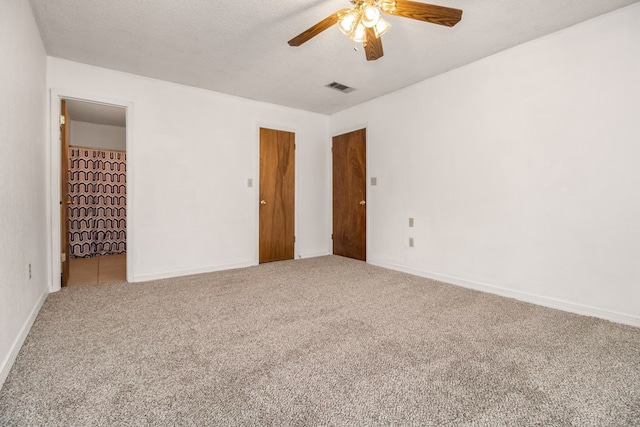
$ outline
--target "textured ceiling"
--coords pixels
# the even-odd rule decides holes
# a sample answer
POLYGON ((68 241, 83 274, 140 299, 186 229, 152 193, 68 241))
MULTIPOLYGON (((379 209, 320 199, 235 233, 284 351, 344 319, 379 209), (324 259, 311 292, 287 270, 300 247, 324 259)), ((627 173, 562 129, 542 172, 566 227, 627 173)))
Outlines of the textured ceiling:
POLYGON ((384 58, 370 62, 365 60, 363 49, 333 27, 299 47, 289 47, 287 41, 315 23, 350 4, 347 0, 120 0, 98 1, 76 0, 30 0, 48 54, 53 56, 314 112, 330 114, 393 91, 508 48, 633 3, 639 0, 474 0, 441 0, 432 3, 462 9, 464 13, 460 24, 450 28, 394 16, 386 17, 393 27, 383 36, 384 58), (356 91, 345 94, 324 87, 334 81, 354 87, 356 91))

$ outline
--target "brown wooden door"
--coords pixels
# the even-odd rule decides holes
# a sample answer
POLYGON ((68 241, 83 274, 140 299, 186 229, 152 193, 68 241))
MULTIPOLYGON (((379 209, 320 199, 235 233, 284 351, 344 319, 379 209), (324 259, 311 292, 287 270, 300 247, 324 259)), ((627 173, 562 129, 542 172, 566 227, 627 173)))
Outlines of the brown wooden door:
POLYGON ((61 103, 61 118, 60 128, 61 152, 61 183, 60 220, 61 259, 61 285, 66 287, 69 277, 69 244, 68 221, 68 204, 69 200, 68 189, 68 183, 69 155, 68 151, 69 139, 69 125, 68 112, 65 99, 61 103))
POLYGON ((360 130, 333 137, 333 254, 356 259, 366 261, 366 129, 360 130))
POLYGON ((259 226, 259 263, 290 259, 294 259, 294 229, 295 147, 295 134, 289 132, 260 128, 260 203, 259 226))

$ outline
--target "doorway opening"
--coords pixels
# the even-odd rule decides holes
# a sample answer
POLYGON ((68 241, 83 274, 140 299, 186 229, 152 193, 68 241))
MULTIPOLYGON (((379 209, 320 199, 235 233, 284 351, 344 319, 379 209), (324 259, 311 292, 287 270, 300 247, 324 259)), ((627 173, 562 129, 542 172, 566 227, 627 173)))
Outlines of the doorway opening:
POLYGON ((126 142, 126 108, 74 99, 61 99, 61 106, 61 156, 61 222, 60 226, 61 240, 61 286, 77 286, 126 281, 127 221, 126 142))

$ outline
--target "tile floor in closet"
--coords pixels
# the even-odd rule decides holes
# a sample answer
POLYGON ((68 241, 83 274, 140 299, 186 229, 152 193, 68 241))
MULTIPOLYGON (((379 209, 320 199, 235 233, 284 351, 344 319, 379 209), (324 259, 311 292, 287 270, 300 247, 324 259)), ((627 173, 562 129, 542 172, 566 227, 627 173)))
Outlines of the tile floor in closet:
POLYGON ((89 258, 74 258, 70 259, 70 271, 69 280, 67 286, 81 286, 126 281, 126 254, 113 255, 97 256, 89 258))

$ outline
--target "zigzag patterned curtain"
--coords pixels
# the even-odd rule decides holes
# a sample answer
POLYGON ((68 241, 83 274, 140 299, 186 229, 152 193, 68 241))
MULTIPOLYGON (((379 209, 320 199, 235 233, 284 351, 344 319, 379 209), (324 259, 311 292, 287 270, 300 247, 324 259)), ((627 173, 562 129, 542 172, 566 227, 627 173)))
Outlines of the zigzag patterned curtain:
POLYGON ((69 196, 72 203, 68 209, 70 257, 89 257, 99 255, 120 254, 126 252, 126 153, 118 151, 69 147, 69 196))

